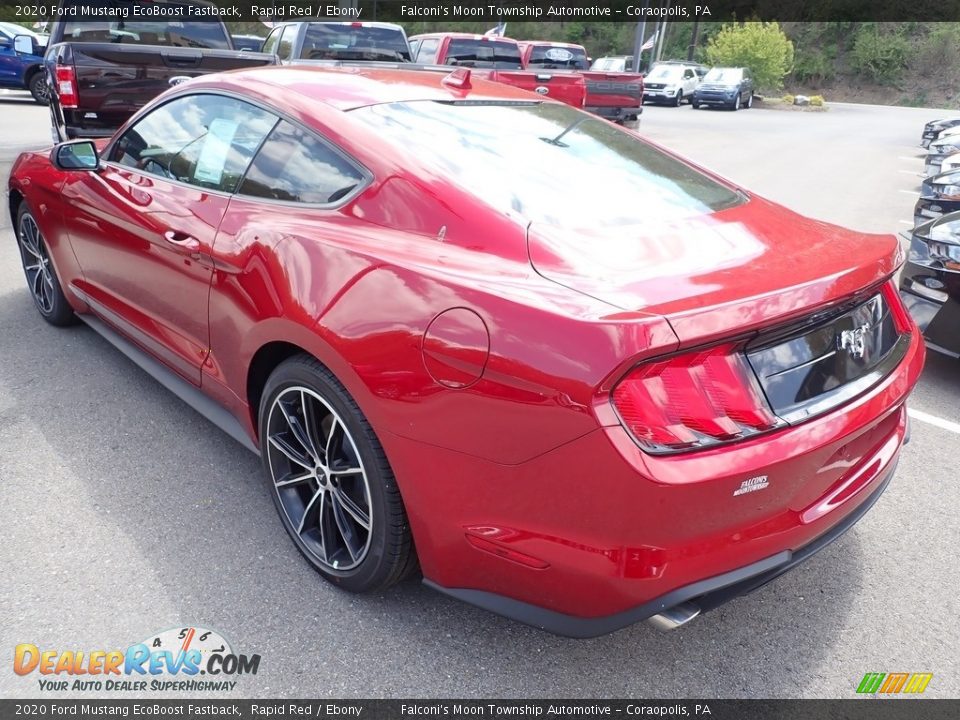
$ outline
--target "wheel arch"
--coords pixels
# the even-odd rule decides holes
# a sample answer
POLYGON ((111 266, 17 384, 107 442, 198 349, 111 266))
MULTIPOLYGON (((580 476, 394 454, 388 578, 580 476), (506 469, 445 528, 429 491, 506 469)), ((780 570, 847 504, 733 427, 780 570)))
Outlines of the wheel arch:
POLYGON ((266 343, 257 349, 253 355, 247 369, 246 390, 246 395, 250 416, 250 420, 255 436, 259 439, 259 408, 262 395, 268 379, 274 370, 284 361, 294 356, 301 354, 307 355, 322 363, 314 354, 297 344, 282 340, 274 340, 266 343))
POLYGON ((29 84, 30 80, 38 73, 44 70, 42 63, 36 63, 26 68, 23 76, 25 84, 29 84))
POLYGON ((8 200, 8 206, 10 214, 11 224, 16 235, 17 217, 20 207, 25 199, 22 193, 17 189, 14 188, 9 191, 8 200))

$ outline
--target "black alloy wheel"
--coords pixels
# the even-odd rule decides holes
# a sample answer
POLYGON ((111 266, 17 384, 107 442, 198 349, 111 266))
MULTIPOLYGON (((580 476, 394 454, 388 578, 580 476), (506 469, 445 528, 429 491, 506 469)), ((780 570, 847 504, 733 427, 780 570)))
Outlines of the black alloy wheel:
POLYGON ((260 414, 260 430, 262 459, 281 520, 300 551, 325 578, 352 592, 376 591, 398 582, 417 568, 409 525, 400 494, 383 450, 365 417, 337 379, 314 358, 301 354, 282 363, 271 376, 264 391, 260 414))

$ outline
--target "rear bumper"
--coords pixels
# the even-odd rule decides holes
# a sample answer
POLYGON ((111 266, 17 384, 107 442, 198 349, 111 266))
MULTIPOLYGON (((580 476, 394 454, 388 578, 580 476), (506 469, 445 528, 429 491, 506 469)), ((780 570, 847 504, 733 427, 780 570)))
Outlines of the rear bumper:
POLYGON ((800 564, 843 535, 874 505, 889 484, 898 463, 894 460, 880 476, 871 494, 857 507, 839 522, 815 539, 796 550, 785 550, 763 559, 721 574, 680 587, 644 604, 612 615, 588 618, 557 612, 501 595, 478 590, 446 588, 424 578, 425 584, 440 592, 465 602, 555 634, 575 638, 590 638, 610 633, 649 618, 682 603, 692 603, 703 613, 716 608, 733 599, 753 592, 800 564))
POLYGON ((627 121, 636 119, 642 114, 643 110, 642 106, 630 107, 589 106, 585 106, 585 111, 615 122, 627 121))
POLYGON ((890 478, 908 429, 904 401, 921 373, 925 351, 919 332, 914 333, 901 363, 886 379, 836 410, 792 428, 717 449, 669 456, 643 454, 620 424, 605 426, 527 461, 511 466, 386 433, 381 438, 403 494, 427 584, 467 601, 556 632, 584 636, 603 633, 657 613, 684 598, 702 598, 703 606, 714 605, 726 587, 731 598, 765 582, 813 552, 805 549, 836 528, 854 523, 857 511, 890 478), (762 475, 769 482, 757 491, 744 493, 743 488, 762 475))

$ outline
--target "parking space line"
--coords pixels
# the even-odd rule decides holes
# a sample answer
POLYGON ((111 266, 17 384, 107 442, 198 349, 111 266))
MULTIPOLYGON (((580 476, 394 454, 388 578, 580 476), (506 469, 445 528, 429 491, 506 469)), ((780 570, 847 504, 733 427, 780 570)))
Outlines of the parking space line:
POLYGON ((899 192, 912 195, 916 195, 918 191, 916 190, 905 190, 901 189, 897 191, 899 192))
POLYGON ((910 226, 914 226, 914 221, 900 220, 899 223, 910 226))
POLYGON ((933 425, 942 429, 947 430, 956 434, 960 434, 960 423, 956 423, 912 408, 908 408, 908 415, 912 418, 918 421, 933 425))

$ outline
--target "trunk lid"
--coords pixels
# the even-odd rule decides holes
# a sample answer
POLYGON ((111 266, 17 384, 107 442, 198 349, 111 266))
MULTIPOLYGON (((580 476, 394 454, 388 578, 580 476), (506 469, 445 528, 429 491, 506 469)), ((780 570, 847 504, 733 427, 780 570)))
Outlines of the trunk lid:
POLYGON ((658 314, 668 319, 684 347, 776 325, 835 305, 893 275, 903 256, 895 236, 862 234, 806 218, 757 197, 749 202, 711 215, 652 221, 643 225, 620 226, 590 231, 531 223, 528 240, 529 259, 537 273, 562 285, 625 310, 658 314))

